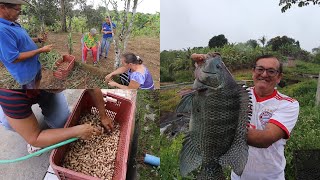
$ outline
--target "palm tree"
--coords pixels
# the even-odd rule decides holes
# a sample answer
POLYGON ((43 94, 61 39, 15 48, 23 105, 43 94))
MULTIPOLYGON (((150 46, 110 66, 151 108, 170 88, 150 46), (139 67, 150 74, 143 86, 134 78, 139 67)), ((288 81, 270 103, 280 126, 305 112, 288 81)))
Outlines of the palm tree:
POLYGON ((262 45, 262 54, 263 56, 264 52, 266 41, 266 37, 264 36, 263 35, 261 39, 258 39, 262 45))
POLYGON ((258 39, 262 45, 264 47, 265 47, 266 39, 266 37, 264 36, 260 39, 258 39))

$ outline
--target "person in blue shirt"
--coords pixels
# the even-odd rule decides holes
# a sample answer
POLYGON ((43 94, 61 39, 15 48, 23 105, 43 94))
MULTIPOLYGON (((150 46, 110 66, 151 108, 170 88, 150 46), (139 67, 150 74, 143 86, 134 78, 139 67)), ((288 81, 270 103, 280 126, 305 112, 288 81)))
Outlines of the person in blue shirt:
POLYGON ((107 58, 109 49, 113 39, 113 36, 115 33, 116 24, 113 23, 112 23, 111 18, 111 15, 109 18, 107 15, 106 20, 107 21, 102 24, 102 28, 101 33, 102 31, 103 35, 101 42, 101 52, 100 56, 102 56, 103 50, 105 50, 105 54, 104 58, 107 58), (112 24, 112 28, 111 26, 111 22, 112 24))
POLYGON ((18 0, 0 0, 0 60, 4 65, 8 71, 17 82, 21 85, 22 89, 36 89, 39 87, 41 78, 41 65, 39 61, 39 54, 45 52, 50 52, 52 49, 52 45, 48 45, 40 48, 34 43, 39 42, 43 42, 44 38, 31 38, 25 29, 21 27, 21 25, 16 22, 18 18, 21 13, 21 5, 27 5, 26 1, 18 0))

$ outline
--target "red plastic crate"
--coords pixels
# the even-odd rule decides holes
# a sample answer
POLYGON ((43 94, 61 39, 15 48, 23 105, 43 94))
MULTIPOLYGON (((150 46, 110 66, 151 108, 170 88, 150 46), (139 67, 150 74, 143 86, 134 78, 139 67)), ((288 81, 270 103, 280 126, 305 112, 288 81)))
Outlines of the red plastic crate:
POLYGON ((57 70, 53 72, 53 75, 57 78, 62 80, 66 79, 69 74, 74 66, 75 62, 75 56, 69 55, 64 55, 62 59, 59 60, 55 63, 57 67, 57 70), (64 62, 68 62, 69 64, 67 68, 68 69, 64 69, 59 66, 64 62))
MULTIPOLYGON (((108 93, 106 97, 116 100, 106 102, 106 106, 107 114, 113 119, 119 123, 120 127, 120 135, 117 152, 114 169, 113 180, 125 180, 126 176, 127 166, 129 150, 130 140, 134 119, 135 103, 129 100, 119 96, 112 94, 108 93)), ((65 155, 70 145, 68 144, 52 151, 50 158, 50 164, 56 175, 59 179, 64 180, 66 179, 71 180, 87 180, 100 179, 95 177, 94 177, 65 168, 61 166, 65 155)), ((79 101, 65 125, 65 127, 71 127, 77 125, 77 122, 82 114, 89 113, 94 105, 90 95, 86 90, 81 96, 79 101)))

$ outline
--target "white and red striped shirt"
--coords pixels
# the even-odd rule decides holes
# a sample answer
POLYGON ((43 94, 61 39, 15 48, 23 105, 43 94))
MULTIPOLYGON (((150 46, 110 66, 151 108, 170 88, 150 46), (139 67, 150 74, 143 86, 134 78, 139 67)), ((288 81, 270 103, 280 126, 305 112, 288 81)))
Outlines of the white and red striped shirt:
POLYGON ((290 137, 290 133, 294 127, 297 121, 299 112, 299 105, 298 101, 280 93, 276 90, 274 90, 273 94, 267 97, 261 98, 256 95, 254 88, 250 88, 250 91, 252 99, 252 116, 250 122, 250 127, 261 130, 265 129, 266 123, 271 123, 276 125, 283 130, 286 134, 285 139, 281 139, 271 145, 267 148, 258 148, 249 146, 249 153, 248 160, 241 178, 232 172, 231 176, 231 180, 284 180, 285 178, 284 172, 286 161, 284 154, 284 147, 288 138, 290 137))

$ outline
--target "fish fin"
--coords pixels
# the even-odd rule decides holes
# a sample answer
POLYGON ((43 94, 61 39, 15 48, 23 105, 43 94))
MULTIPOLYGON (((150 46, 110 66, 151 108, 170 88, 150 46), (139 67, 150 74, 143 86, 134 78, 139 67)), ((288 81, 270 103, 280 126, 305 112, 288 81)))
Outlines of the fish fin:
POLYGON ((191 91, 193 92, 184 95, 181 100, 177 107, 176 112, 179 113, 190 113, 192 108, 192 100, 195 93, 195 91, 191 91))
POLYGON ((187 134, 184 139, 182 149, 180 153, 180 172, 183 177, 187 176, 186 175, 200 166, 202 161, 202 157, 200 151, 192 140, 189 134, 187 134))
POLYGON ((224 180, 226 179, 222 170, 222 168, 219 164, 215 164, 211 166, 207 166, 203 168, 202 169, 200 173, 197 177, 198 180, 224 180))
POLYGON ((238 146, 233 144, 226 154, 225 154, 219 158, 219 164, 224 167, 226 167, 231 166, 236 175, 241 176, 245 167, 248 157, 248 147, 244 145, 245 146, 238 146))
POLYGON ((231 167, 235 173, 239 176, 241 176, 247 162, 248 156, 248 150, 249 148, 247 144, 247 130, 246 126, 249 121, 249 114, 248 107, 249 109, 250 100, 248 90, 245 89, 241 87, 240 89, 241 103, 240 108, 239 121, 234 140, 230 148, 224 155, 219 158, 219 164, 223 166, 224 167, 231 166, 231 167))
POLYGON ((184 96, 191 93, 193 93, 197 90, 191 89, 182 89, 184 90, 180 90, 178 93, 179 95, 183 97, 184 96))

